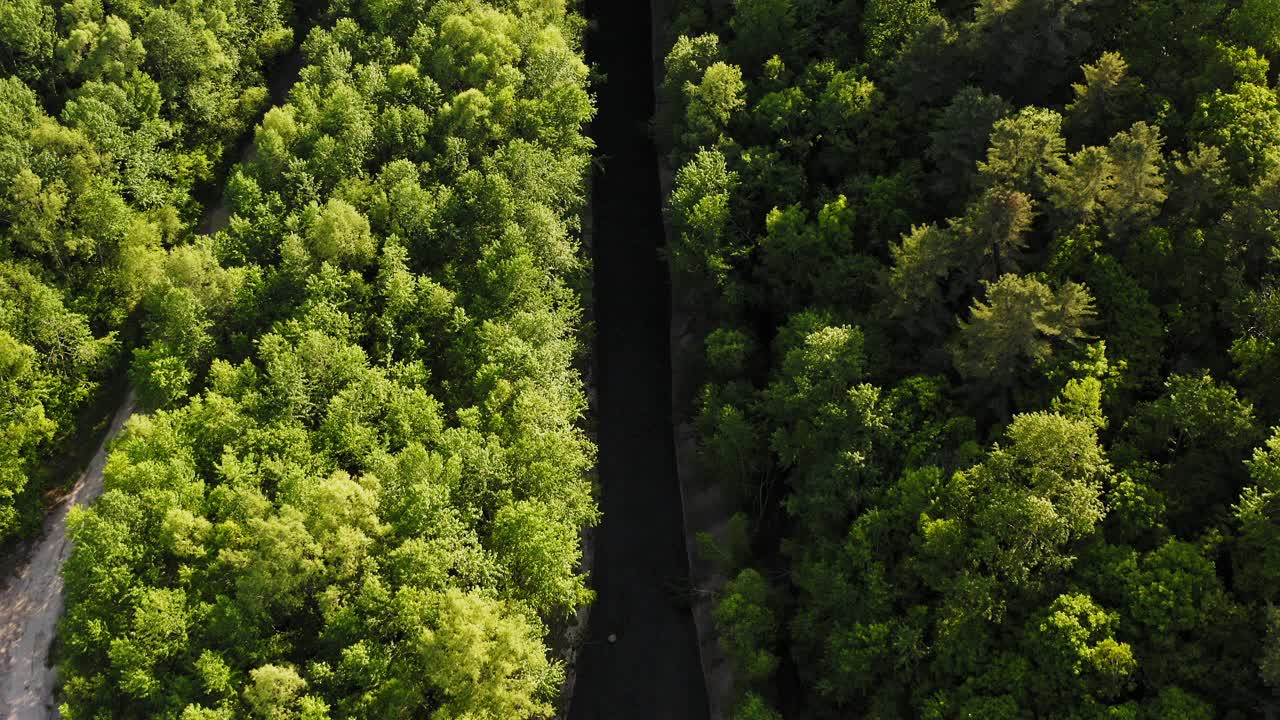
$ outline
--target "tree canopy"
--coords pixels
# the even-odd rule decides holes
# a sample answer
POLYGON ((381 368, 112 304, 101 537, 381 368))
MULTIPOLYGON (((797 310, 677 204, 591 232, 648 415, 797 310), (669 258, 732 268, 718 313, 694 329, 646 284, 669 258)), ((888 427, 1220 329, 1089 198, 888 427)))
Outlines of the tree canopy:
MULTIPOLYGON (((129 371, 152 412, 132 418, 108 459, 103 497, 70 519, 74 548, 67 570, 63 717, 210 718, 543 718, 550 713, 564 673, 547 648, 549 628, 592 598, 580 569, 580 532, 598 520, 590 479, 595 452, 581 425, 587 402, 579 374, 583 257, 578 236, 591 143, 581 131, 594 110, 580 44, 581 21, 560 3, 408 2, 318 7, 302 45, 305 64, 286 104, 269 110, 255 130, 255 154, 231 169, 226 185, 230 216, 226 229, 191 244, 146 248, 148 277, 133 277, 143 332, 129 371)), ((220 66, 201 55, 216 36, 190 30, 180 8, 167 8, 144 24, 164 46, 145 58, 173 76, 179 113, 212 99, 193 91, 220 66)))
POLYGON ((670 266, 686 305, 706 328, 704 354, 686 362, 704 384, 692 400, 701 472, 722 486, 740 514, 714 553, 726 572, 715 620, 737 676, 735 717, 1245 718, 1277 713, 1276 618, 1270 584, 1276 526, 1267 476, 1279 416, 1275 236, 1276 6, 1271 2, 893 2, 691 0, 675 4, 658 117, 672 174, 670 266))

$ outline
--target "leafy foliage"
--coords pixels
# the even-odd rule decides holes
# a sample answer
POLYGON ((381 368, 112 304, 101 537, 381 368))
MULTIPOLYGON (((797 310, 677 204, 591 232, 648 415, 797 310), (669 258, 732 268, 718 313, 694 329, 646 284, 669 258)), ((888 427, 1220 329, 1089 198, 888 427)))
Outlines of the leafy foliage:
POLYGON ((736 666, 739 717, 1241 718, 1276 714, 1275 528, 1270 427, 1280 409, 1276 167, 1275 2, 939 2, 806 0, 775 11, 789 41, 781 44, 757 30, 760 4, 686 0, 675 21, 662 91, 674 177, 670 257, 680 285, 705 308, 707 370, 697 406, 702 469, 740 503, 741 526, 762 529, 737 543, 718 615, 722 642, 736 666), (698 79, 710 67, 736 83, 714 124, 683 114, 698 79))
MULTIPOLYGON (((290 7, 274 0, 206 3, 17 1, 0 4, 0 251, 0 335, 6 338, 13 369, 1 422, 12 427, 0 440, 4 468, 0 492, 0 541, 33 525, 43 484, 41 469, 63 447, 102 380, 127 356, 142 298, 163 274, 164 248, 189 242, 202 211, 197 198, 267 98, 262 69, 291 45, 290 7)), ((139 363, 154 363, 158 385, 147 393, 159 402, 185 392, 189 371, 143 349, 139 363)), ((156 306, 176 301, 169 314, 182 314, 183 297, 152 298, 156 306)))
MULTIPOLYGON (((256 155, 234 168, 227 183, 232 213, 226 229, 193 245, 154 250, 155 275, 139 286, 146 343, 134 356, 133 376, 157 411, 132 419, 109 457, 102 499, 71 517, 74 552, 66 568, 64 717, 303 718, 431 717, 503 720, 547 717, 563 676, 544 644, 548 625, 592 598, 579 569, 581 529, 598 521, 589 479, 595 451, 579 425, 586 403, 578 372, 581 256, 576 237, 591 144, 580 132, 593 111, 578 39, 581 22, 560 3, 487 3, 476 0, 329 6, 304 42, 305 68, 286 105, 270 110, 256 129, 256 155)), ((208 40, 175 31, 169 16, 154 21, 176 73, 208 73, 211 68, 187 64, 189 43, 208 40)))

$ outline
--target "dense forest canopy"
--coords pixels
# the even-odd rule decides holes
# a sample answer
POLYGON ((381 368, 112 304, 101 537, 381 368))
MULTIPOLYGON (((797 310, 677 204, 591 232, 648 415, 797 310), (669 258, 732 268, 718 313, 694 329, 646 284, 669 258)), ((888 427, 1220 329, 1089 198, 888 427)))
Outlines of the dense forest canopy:
POLYGON ((268 100, 262 68, 292 47, 291 8, 274 0, 103 3, 99 0, 5 0, 0 3, 0 369, 0 542, 38 521, 42 467, 73 432, 82 409, 126 357, 133 320, 165 248, 187 243, 201 216, 197 197, 215 178, 229 151, 268 100))
POLYGON ((131 420, 107 461, 104 494, 91 509, 72 511, 61 670, 64 718, 526 718, 547 716, 560 689, 563 667, 548 656, 547 629, 591 597, 578 567, 580 530, 598 520, 589 480, 595 453, 579 422, 587 404, 578 371, 583 260, 577 238, 591 143, 581 132, 594 110, 579 44, 582 22, 557 0, 408 0, 310 8, 314 28, 300 39, 305 66, 285 105, 270 109, 256 129, 254 157, 232 169, 226 184, 231 216, 226 230, 169 248, 158 242, 125 252, 142 331, 129 368, 141 400, 156 411, 131 420))
POLYGON ((658 126, 674 165, 672 266, 707 324, 698 412, 701 463, 741 508, 732 534, 712 549, 730 575, 715 617, 738 678, 737 718, 1245 718, 1280 713, 1280 654, 1277 453, 1280 449, 1277 192, 1280 182, 1280 113, 1272 63, 1280 49, 1280 6, 1271 1, 879 0, 693 0, 675 3, 658 126))
MULTIPOLYGON (((1280 113, 1280 0, 671 0, 654 130, 672 169, 666 260, 702 338, 695 404, 698 466, 737 510, 725 533, 702 540, 724 572, 713 620, 733 667, 735 720, 834 718, 1205 720, 1280 716, 1280 113)), ((581 41, 586 23, 570 0, 0 0, 0 543, 36 526, 48 473, 112 378, 128 377, 147 412, 130 420, 106 462, 104 496, 90 509, 73 510, 59 661, 64 718, 506 720, 550 717, 565 671, 549 650, 551 628, 593 597, 581 564, 581 533, 599 521, 582 376, 588 260, 580 244, 595 103, 581 41), (268 82, 296 51, 303 68, 285 103, 270 108, 268 82), (225 195, 227 227, 200 234, 211 196, 225 195)))

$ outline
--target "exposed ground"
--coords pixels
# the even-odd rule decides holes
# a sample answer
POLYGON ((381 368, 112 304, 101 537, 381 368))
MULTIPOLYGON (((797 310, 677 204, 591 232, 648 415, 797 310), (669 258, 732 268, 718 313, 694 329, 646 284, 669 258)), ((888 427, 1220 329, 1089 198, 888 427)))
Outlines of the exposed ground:
POLYGON ((49 654, 63 607, 63 580, 60 570, 70 551, 70 544, 66 534, 66 518, 71 507, 91 503, 102 491, 102 481, 108 445, 134 410, 134 398, 132 392, 115 414, 106 436, 74 487, 46 519, 41 537, 31 545, 30 555, 0 591, 0 717, 4 720, 45 720, 56 715, 54 704, 55 672, 49 661, 49 654))

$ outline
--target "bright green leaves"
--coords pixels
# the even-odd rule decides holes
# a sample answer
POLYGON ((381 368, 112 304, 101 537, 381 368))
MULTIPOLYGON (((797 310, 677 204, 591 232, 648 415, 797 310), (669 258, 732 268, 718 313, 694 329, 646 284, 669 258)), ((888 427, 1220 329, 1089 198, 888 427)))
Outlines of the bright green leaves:
POLYGON ((1031 656, 1036 658, 1039 671, 1031 680, 1042 687, 1038 693, 1046 700, 1055 699, 1066 704, 1090 702, 1118 697, 1129 685, 1137 666, 1131 646, 1114 638, 1119 621, 1118 613, 1102 609, 1088 595, 1066 594, 1058 597, 1044 612, 1029 623, 1027 644, 1031 656))
POLYGON ((933 0, 873 0, 868 3, 862 19, 862 30, 868 60, 881 72, 894 61, 904 46, 910 42, 931 17, 936 17, 933 0))
POLYGON ((558 513, 541 502, 521 501, 499 509, 494 519, 491 540, 493 548, 507 563, 512 598, 527 602, 542 615, 570 614, 593 597, 583 577, 575 574, 581 558, 581 551, 575 527, 557 517, 558 513))
POLYGON ((770 604, 770 588, 761 574, 751 568, 740 573, 726 585, 723 598, 715 609, 715 619, 721 642, 734 661, 736 668, 743 674, 742 681, 751 684, 769 680, 778 667, 779 659, 772 651, 779 632, 778 620, 770 604))
POLYGON ((125 692, 139 700, 158 700, 164 688, 156 672, 158 664, 182 654, 186 649, 188 618, 185 595, 179 590, 150 589, 139 589, 129 634, 113 639, 108 655, 114 670, 121 678, 120 686, 125 692))
MULTIPOLYGON (((165 250, 185 232, 177 218, 158 212, 126 227, 122 262, 133 271, 113 287, 143 305, 147 346, 134 353, 140 389, 160 411, 132 423, 108 460, 107 492, 92 510, 74 514, 75 556, 68 565, 66 716, 89 716, 107 709, 134 717, 307 720, 335 717, 537 718, 548 714, 563 673, 547 657, 544 618, 562 615, 591 599, 580 565, 579 530, 598 519, 588 477, 595 451, 578 423, 587 403, 577 374, 580 254, 576 237, 591 144, 580 132, 592 109, 577 32, 562 3, 440 3, 421 13, 402 3, 381 3, 313 31, 305 44, 309 64, 284 107, 268 112, 256 135, 257 155, 232 174, 228 228, 206 242, 165 250), (134 617, 150 619, 155 632, 139 632, 134 617)), ((248 46, 231 40, 201 6, 180 3, 142 23, 147 67, 161 68, 165 112, 218 106, 234 116, 262 96, 218 86, 219 74, 277 52, 284 39, 267 28, 248 46)), ((38 112, 10 113, 19 143, 44 143, 50 156, 85 142, 73 132, 40 134, 38 112)), ((115 137, 83 94, 75 116, 91 140, 115 137)), ((26 195, 63 192, 34 163, 26 195)), ((89 11, 80 24, 104 21, 89 11)))
POLYGON ((1113 234, 1121 237, 1138 231, 1159 214, 1167 195, 1162 167, 1164 163, 1161 151, 1164 141, 1157 128, 1140 121, 1127 130, 1116 133, 1107 147, 1088 146, 1072 154, 1065 165, 1060 166, 1048 180, 1050 199, 1066 226, 1085 224, 1099 217, 1113 234))
MULTIPOLYGON (((682 116, 686 100, 685 92, 687 87, 694 86, 702 80, 708 68, 721 59, 722 53, 718 36, 706 34, 695 37, 680 36, 664 60, 665 75, 663 79, 662 89, 668 98, 668 105, 678 105, 678 108, 667 107, 664 111, 675 115, 678 109, 682 116)), ((667 119, 671 124, 683 124, 684 117, 667 119)), ((673 126, 672 131, 678 130, 673 126)))
POLYGON ((91 396, 117 345, 113 336, 95 338, 87 318, 64 307, 63 294, 37 280, 26 268, 0 261, 0 452, 0 538, 7 538, 19 529, 15 500, 28 485, 28 478, 49 448, 51 441, 68 433, 79 407, 91 396))
POLYGON ((1108 220, 1113 232, 1140 226, 1156 216, 1166 196, 1161 168, 1161 152, 1163 141, 1157 129, 1144 122, 1137 122, 1127 131, 1117 133, 1112 139, 1108 148, 1108 154, 1114 169, 1114 183, 1102 193, 1102 199, 1108 213, 1108 220))
POLYGON ((998 120, 993 125, 986 159, 978 163, 979 173, 987 183, 1002 184, 1014 190, 1038 195, 1042 192, 1049 175, 1060 167, 1066 144, 1061 135, 1061 116, 1054 111, 1028 106, 1015 115, 998 120))
POLYGON ((1273 603, 1276 599, 1276 590, 1280 581, 1280 436, 1273 428, 1273 434, 1264 445, 1255 449, 1250 460, 1246 461, 1253 483, 1244 489, 1233 511, 1240 528, 1240 549, 1235 558, 1236 571, 1240 578, 1239 585, 1253 596, 1273 603))
POLYGON ((42 72, 52 58, 54 41, 54 11, 39 0, 7 0, 0 4, 0 74, 18 76, 29 82, 42 72))
POLYGON ((35 349, 30 346, 22 344, 6 331, 0 329, 0 408, 0 424, 3 428, 3 440, 0 444, 0 536, 7 536, 17 529, 17 512, 14 506, 15 497, 27 486, 26 474, 36 458, 38 449, 52 437, 58 426, 45 415, 45 410, 39 394, 33 391, 40 387, 35 349))
POLYGON ((514 39, 516 32, 516 18, 489 6, 479 5, 464 14, 448 14, 440 25, 439 34, 433 43, 434 55, 431 61, 432 76, 444 87, 473 88, 484 89, 489 82, 498 81, 503 73, 520 59, 521 49, 514 39))
POLYGON ((1049 182, 1049 198, 1056 210, 1063 215, 1067 224, 1080 224, 1092 221, 1100 210, 1102 197, 1111 190, 1114 180, 1110 156, 1106 149, 1101 147, 1087 147, 1071 154, 1061 172, 1053 176, 1049 182))
POLYGON ((1259 178, 1280 162, 1274 139, 1280 131, 1280 106, 1272 90, 1249 83, 1240 83, 1232 93, 1217 89, 1197 103, 1197 111, 1192 121, 1192 130, 1196 139, 1203 143, 1220 146, 1236 180, 1245 181, 1259 178))
POLYGON ((859 284, 867 282, 874 274, 874 261, 859 253, 855 230, 856 212, 843 195, 819 209, 816 220, 807 217, 799 205, 771 211, 765 221, 766 235, 760 240, 759 249, 760 264, 758 272, 764 285, 770 289, 771 300, 777 308, 786 311, 799 310, 823 299, 857 291, 859 284))
POLYGON ((306 236, 307 247, 318 260, 332 262, 340 266, 359 269, 372 261, 377 250, 368 220, 351 205, 339 199, 330 199, 326 204, 312 215, 306 236))
POLYGON ((718 61, 707 68, 697 83, 687 82, 684 89, 687 105, 685 123, 689 131, 684 140, 687 145, 712 147, 725 142, 727 138, 725 134, 737 114, 746 107, 745 88, 741 71, 738 67, 718 61))
POLYGON ((255 716, 271 720, 285 720, 293 715, 290 706, 296 702, 298 695, 306 688, 306 682, 291 668, 272 665, 266 665, 252 671, 250 675, 252 682, 244 693, 247 703, 255 716))
POLYGON ((769 443, 781 466, 792 468, 792 494, 787 500, 788 511, 816 529, 837 521, 856 505, 863 488, 849 478, 878 472, 869 457, 883 429, 885 408, 878 388, 862 381, 865 371, 862 333, 858 328, 831 325, 818 313, 806 312, 792 317, 782 331, 778 345, 784 359, 773 381, 761 394, 762 408, 774 429, 769 443))
POLYGON ((724 155, 714 150, 702 150, 677 172, 676 187, 670 199, 673 226, 681 239, 671 250, 673 262, 678 269, 692 273, 708 272, 722 285, 728 283, 735 256, 743 251, 735 247, 732 236, 728 235, 730 214, 730 200, 738 181, 737 174, 728 169, 724 155))
MULTIPOLYGON (((102 3, 82 0, 54 5, 8 2, 0 10, 0 61, 9 77, 0 88, 0 213, 6 218, 0 256, 18 263, 31 278, 17 293, 29 298, 16 305, 0 300, 0 333, 10 329, 9 312, 28 314, 50 341, 48 360, 35 370, 47 378, 17 404, 42 407, 52 437, 64 437, 111 361, 112 336, 145 302, 145 328, 156 333, 151 344, 139 350, 135 368, 145 400, 159 406, 184 396, 211 348, 209 324, 223 317, 210 309, 203 286, 186 290, 164 282, 165 247, 188 237, 200 208, 192 196, 265 97, 265 89, 255 87, 263 58, 237 52, 282 29, 280 8, 272 2, 206 4, 183 2, 161 9, 153 3, 123 3, 104 10, 102 3), (60 108, 58 118, 48 117, 42 108, 60 108)), ((14 482, 47 456, 28 446, 21 462, 5 453, 5 479, 14 482)), ((12 335, 40 351, 44 344, 22 331, 12 335)))
POLYGON ((133 31, 128 22, 112 14, 80 25, 70 32, 69 36, 58 44, 57 56, 67 72, 86 80, 102 80, 119 83, 132 73, 139 69, 146 54, 142 41, 133 37, 133 31))
MULTIPOLYGON (((446 444, 452 457, 446 462, 413 443, 442 441, 438 404, 418 388, 395 385, 381 368, 370 368, 360 350, 310 332, 294 343, 275 335, 261 340, 264 369, 217 367, 216 387, 232 397, 211 393, 196 402, 133 424, 108 464, 108 494, 97 509, 76 518, 78 554, 68 571, 75 574, 72 631, 121 618, 92 576, 124 580, 145 575, 159 583, 154 597, 125 600, 134 617, 147 617, 147 632, 112 632, 111 669, 94 671, 97 679, 153 708, 171 702, 170 691, 190 704, 206 695, 181 695, 194 671, 210 701, 225 709, 243 706, 256 717, 324 717, 332 688, 319 668, 306 667, 269 628, 284 622, 299 622, 332 639, 367 637, 377 645, 394 641, 395 628, 379 629, 365 595, 388 585, 443 593, 458 579, 507 588, 508 601, 441 595, 441 615, 420 652, 445 701, 444 715, 504 718, 539 711, 558 681, 558 671, 545 661, 540 626, 526 619, 531 612, 563 612, 590 598, 578 570, 577 514, 567 515, 549 496, 481 509, 471 503, 495 500, 459 492, 461 469, 477 472, 458 436, 446 444), (202 651, 195 666, 172 663, 192 648, 202 651), (481 546, 478 523, 489 512, 494 517, 481 546), (133 531, 142 527, 158 541, 147 548, 133 531), (266 656, 276 663, 246 667, 246 659, 266 656), (338 465, 369 468, 363 474, 332 468, 338 465), (204 444, 215 444, 222 453, 206 452, 204 444)), ((393 672, 421 686, 416 656, 397 655, 393 672)), ((69 690, 77 703, 85 700, 83 675, 77 675, 69 690)), ((422 708, 424 688, 420 688, 408 707, 422 708)))
POLYGON ((451 590, 442 596, 437 628, 427 631, 421 653, 429 680, 442 694, 444 703, 430 715, 435 720, 496 720, 539 717, 551 712, 550 700, 555 696, 563 677, 561 668, 548 662, 535 624, 496 601, 474 594, 451 590))
MULTIPOLYGON (((949 517, 961 518, 960 513, 974 513, 966 522, 972 524, 964 547, 946 543, 946 553, 961 552, 1005 586, 1016 588, 1031 582, 1040 573, 1070 566, 1071 556, 1063 551, 1070 543, 1091 535, 1104 515, 1100 497, 1103 485, 1111 471, 1092 425, 1046 412, 1016 416, 1008 431, 1009 447, 996 449, 980 466, 956 475, 948 491, 949 517)), ((994 597, 970 609, 1000 613, 1000 602, 994 597)))
POLYGON ((1137 111, 1136 104, 1143 92, 1142 83, 1129 74, 1128 64, 1119 52, 1103 52, 1094 64, 1085 64, 1082 68, 1084 82, 1071 84, 1075 98, 1066 108, 1069 128, 1086 140, 1100 140, 1108 136, 1137 111))

